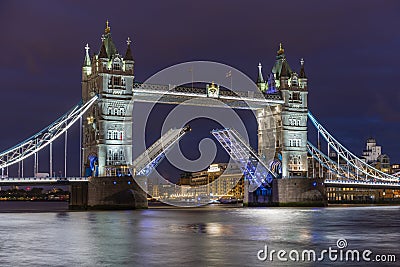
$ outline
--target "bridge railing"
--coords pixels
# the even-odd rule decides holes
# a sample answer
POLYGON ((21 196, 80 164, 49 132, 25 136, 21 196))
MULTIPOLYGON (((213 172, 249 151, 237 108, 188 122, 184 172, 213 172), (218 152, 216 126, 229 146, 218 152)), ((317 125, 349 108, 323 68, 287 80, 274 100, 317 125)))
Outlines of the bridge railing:
POLYGON ((0 179, 0 183, 36 183, 57 182, 84 182, 88 181, 88 177, 24 177, 20 178, 16 177, 11 177, 3 178, 5 177, 1 178, 0 179))
POLYGON ((171 129, 168 131, 159 139, 154 143, 144 152, 134 160, 133 165, 135 171, 135 175, 141 176, 149 174, 161 161, 165 156, 168 151, 175 143, 179 141, 182 136, 187 132, 191 130, 189 126, 184 126, 186 127, 175 129, 171 129))
MULTIPOLYGON (((145 83, 134 83, 133 88, 134 93, 136 92, 140 92, 156 94, 159 93, 168 95, 169 94, 179 94, 187 96, 207 97, 207 92, 206 88, 190 87, 170 85, 151 84, 145 83)), ((219 98, 226 99, 239 99, 253 101, 277 100, 282 100, 282 95, 278 92, 269 94, 265 94, 261 92, 253 91, 236 91, 226 90, 220 89, 219 94, 219 98)))
POLYGON ((94 104, 98 97, 99 96, 95 96, 85 103, 80 103, 47 127, 24 141, 13 147, 5 151, 0 153, 0 169, 3 169, 13 164, 17 163, 39 151, 44 148, 66 131, 94 104))
POLYGON ((356 156, 335 139, 317 120, 309 111, 308 113, 308 117, 318 131, 318 136, 320 133, 326 141, 328 145, 328 149, 331 148, 337 153, 339 162, 340 158, 344 159, 347 164, 353 168, 355 173, 365 176, 364 179, 375 179, 383 181, 395 182, 399 182, 400 178, 383 172, 368 164, 356 156))
POLYGON ((249 183, 249 192, 252 192, 262 185, 267 185, 272 181, 268 181, 269 177, 271 179, 275 177, 275 175, 269 168, 262 159, 260 159, 257 152, 253 150, 251 146, 243 139, 237 131, 231 128, 226 128, 224 129, 212 130, 211 132, 230 156, 238 165, 240 169, 245 176, 249 183))

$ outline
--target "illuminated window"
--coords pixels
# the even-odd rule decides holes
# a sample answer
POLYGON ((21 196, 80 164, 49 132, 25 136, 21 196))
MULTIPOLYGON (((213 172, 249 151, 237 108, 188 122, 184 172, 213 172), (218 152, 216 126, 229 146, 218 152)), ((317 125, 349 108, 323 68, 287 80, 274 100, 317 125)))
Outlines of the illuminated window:
POLYGON ((121 66, 120 63, 114 63, 113 65, 113 69, 116 70, 121 70, 121 66))
POLYGON ((124 136, 124 131, 122 130, 108 130, 107 133, 107 139, 110 140, 123 140, 124 136))
POLYGON ((289 118, 288 121, 289 121, 289 125, 292 126, 300 126, 300 124, 301 120, 296 118, 289 118))
POLYGON ((301 103, 302 99, 301 101, 301 96, 299 92, 292 92, 291 94, 290 92, 289 98, 289 102, 292 102, 301 103))
POLYGON ((301 156, 299 155, 291 155, 290 158, 289 162, 290 166, 291 169, 294 170, 300 170, 301 168, 301 156))
POLYGON ((119 86, 121 85, 121 77, 115 76, 113 78, 113 85, 116 86, 114 85, 119 86))
POLYGON ((292 147, 300 147, 301 145, 301 139, 297 139, 298 138, 294 139, 289 139, 289 146, 292 147))

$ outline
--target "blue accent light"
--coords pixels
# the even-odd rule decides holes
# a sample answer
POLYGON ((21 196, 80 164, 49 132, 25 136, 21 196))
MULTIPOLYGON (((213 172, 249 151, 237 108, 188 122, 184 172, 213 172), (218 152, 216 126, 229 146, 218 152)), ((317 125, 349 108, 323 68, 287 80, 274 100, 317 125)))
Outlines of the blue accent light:
POLYGON ((317 184, 317 182, 315 180, 312 185, 315 187, 317 184))
POLYGON ((128 181, 128 185, 132 184, 131 183, 131 181, 128 181))
POLYGON ((116 185, 118 183, 115 181, 113 181, 113 184, 116 185))
POLYGON ((92 155, 91 154, 88 158, 90 162, 90 167, 93 172, 95 169, 95 164, 97 163, 98 159, 96 156, 92 155))
POLYGON ((268 88, 266 92, 268 94, 272 94, 277 93, 277 91, 275 83, 275 78, 273 73, 270 73, 269 77, 268 78, 268 83, 267 81, 268 88))

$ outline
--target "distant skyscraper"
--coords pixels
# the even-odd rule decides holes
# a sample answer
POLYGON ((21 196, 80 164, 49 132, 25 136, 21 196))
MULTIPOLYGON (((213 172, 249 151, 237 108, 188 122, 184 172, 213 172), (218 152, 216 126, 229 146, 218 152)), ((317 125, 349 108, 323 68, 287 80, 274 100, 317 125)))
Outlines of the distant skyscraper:
POLYGON ((367 163, 376 162, 378 158, 381 154, 381 146, 378 146, 375 139, 373 138, 368 138, 366 144, 366 148, 367 149, 363 150, 363 157, 366 161, 367 163))

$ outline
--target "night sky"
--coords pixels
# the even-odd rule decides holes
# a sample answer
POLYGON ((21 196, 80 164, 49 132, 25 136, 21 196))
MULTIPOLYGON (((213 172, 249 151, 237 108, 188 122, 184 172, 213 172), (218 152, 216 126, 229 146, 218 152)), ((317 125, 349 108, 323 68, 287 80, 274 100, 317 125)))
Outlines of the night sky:
MULTIPOLYGON (((84 45, 89 42, 92 54, 99 51, 106 20, 110 21, 112 36, 121 54, 125 53, 126 39, 129 35, 133 39, 132 48, 135 64, 136 81, 143 81, 156 72, 173 64, 196 60, 208 60, 229 64, 256 80, 258 61, 264 65, 264 74, 272 68, 279 43, 283 43, 289 64, 299 72, 299 59, 304 57, 307 76, 309 80, 309 107, 312 112, 335 137, 356 154, 360 154, 368 137, 374 137, 393 162, 400 162, 400 146, 398 139, 400 116, 400 87, 398 69, 400 58, 400 1, 234 1, 230 0, 210 1, 151 1, 29 1, 0 1, 0 12, 1 40, 0 44, 1 62, 0 68, 1 112, 0 151, 9 148, 48 125, 80 100, 81 90, 81 68, 84 57, 84 45)), ((256 135, 254 120, 250 126, 256 135)))

